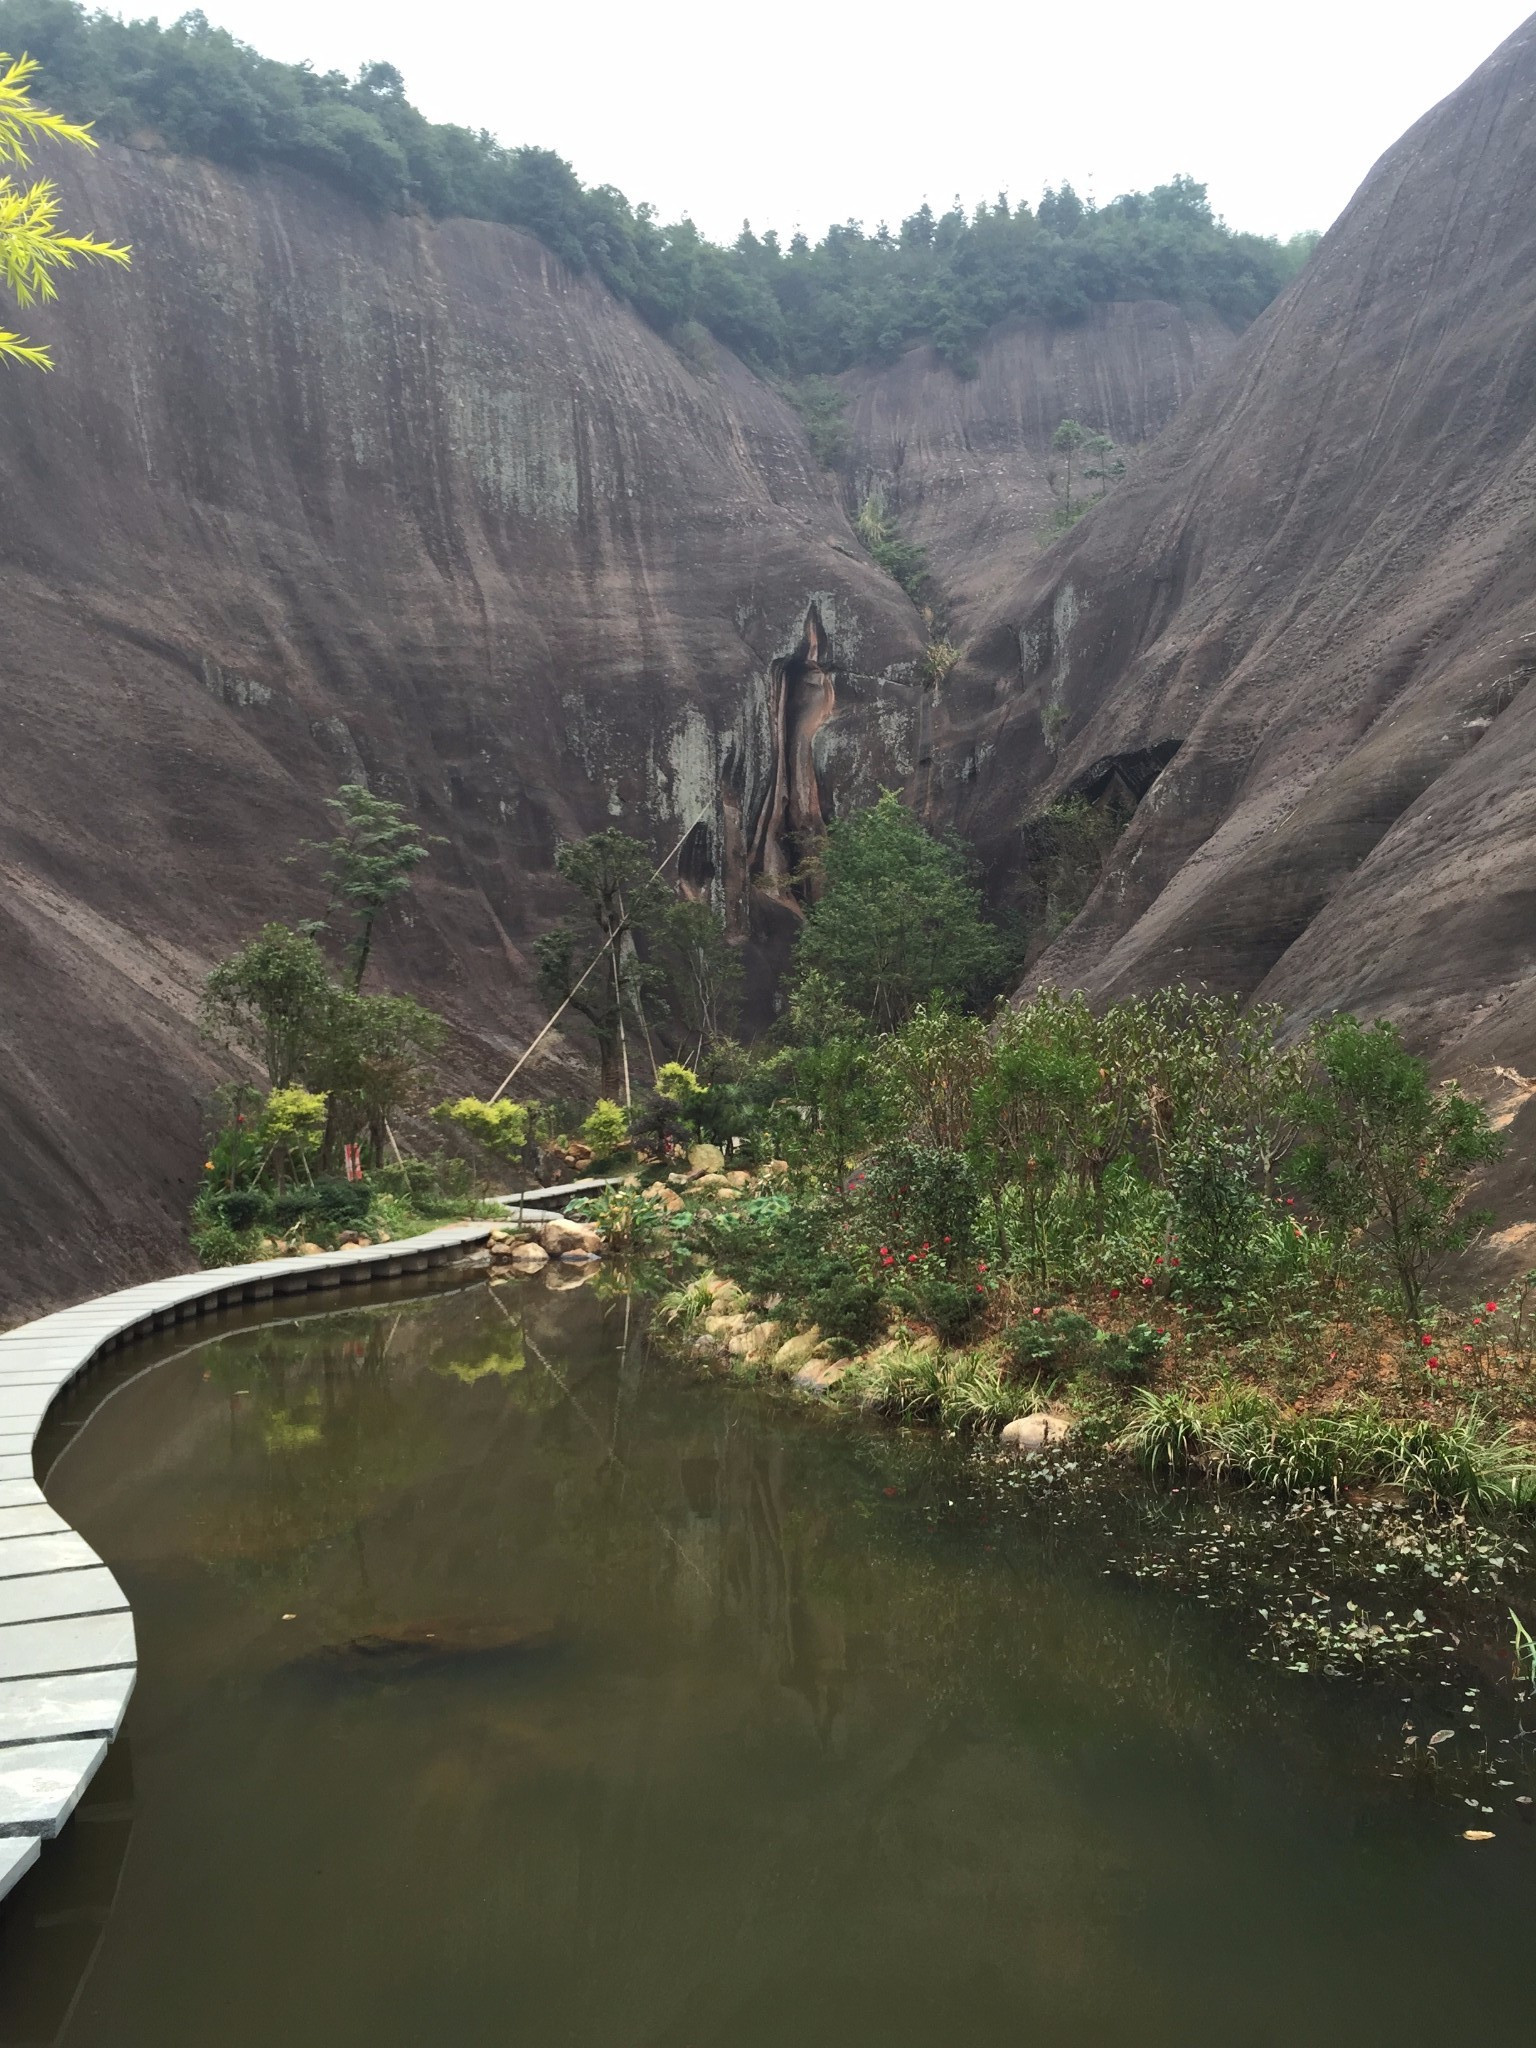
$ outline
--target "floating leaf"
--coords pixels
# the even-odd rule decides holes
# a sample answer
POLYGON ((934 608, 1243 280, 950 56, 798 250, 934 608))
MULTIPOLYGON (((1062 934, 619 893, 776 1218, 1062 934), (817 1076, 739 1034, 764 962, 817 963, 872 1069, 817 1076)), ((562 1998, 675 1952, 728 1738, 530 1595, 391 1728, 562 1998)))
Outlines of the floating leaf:
POLYGON ((1496 1838, 1492 1831, 1477 1829, 1463 1830, 1462 1838, 1468 1841, 1477 1842, 1490 1841, 1496 1838))
POLYGON ((1453 1728, 1445 1728, 1437 1731, 1429 1738, 1429 1746, 1434 1747, 1453 1737, 1456 1732, 1453 1728))

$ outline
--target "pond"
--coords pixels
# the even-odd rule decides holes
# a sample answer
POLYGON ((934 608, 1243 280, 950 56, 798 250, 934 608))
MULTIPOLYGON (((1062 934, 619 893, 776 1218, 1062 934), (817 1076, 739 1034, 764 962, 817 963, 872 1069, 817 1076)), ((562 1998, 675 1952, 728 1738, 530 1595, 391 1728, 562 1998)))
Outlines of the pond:
MULTIPOLYGON (((0 1912, 0 2043, 100 2048, 716 2048, 1141 2043, 1198 2048, 1523 2038, 1536 1855, 1517 1695, 1460 1637, 1428 1643, 1424 1670, 1325 1679, 1256 1649, 1253 1615, 1208 1596, 1233 1511, 1048 1486, 932 1438, 840 1420, 694 1376, 648 1350, 637 1305, 511 1282, 235 1329, 90 1390, 49 1429, 49 1496, 115 1568, 136 1609, 142 1672, 125 1730, 80 1814, 0 1912), (1455 1724, 1433 1754, 1404 1737, 1455 1724)), ((1289 1533, 1277 1572, 1309 1583, 1323 1569, 1289 1533)))

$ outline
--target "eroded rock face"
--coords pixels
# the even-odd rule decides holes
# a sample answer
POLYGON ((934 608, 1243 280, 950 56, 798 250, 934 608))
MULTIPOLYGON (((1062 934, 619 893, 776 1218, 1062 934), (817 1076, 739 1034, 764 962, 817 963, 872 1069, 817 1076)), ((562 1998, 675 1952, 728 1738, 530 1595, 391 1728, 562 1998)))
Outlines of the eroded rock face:
MULTIPOLYGON (((564 905, 551 869, 557 842, 615 822, 665 852, 686 832, 684 881, 726 907, 743 938, 754 920, 753 870, 783 881, 796 841, 828 807, 905 780, 915 761, 920 623, 906 597, 867 560, 792 411, 723 351, 702 375, 594 283, 576 279, 532 238, 482 222, 374 219, 300 178, 241 179, 203 165, 107 147, 73 178, 64 211, 134 243, 133 272, 87 279, 31 327, 56 345, 57 373, 9 381, 0 426, 0 544, 7 617, 0 691, 0 944, 6 963, 0 1070, 1 1307, 20 1308, 186 1262, 183 1213, 201 1158, 200 1103, 227 1069, 196 1042, 195 993, 210 963, 271 916, 319 913, 321 892, 286 856, 329 829, 322 801, 342 779, 363 777, 441 836, 411 912, 382 937, 378 976, 449 1013, 461 1085, 488 1090, 543 1020, 531 991, 530 942, 564 905)), ((795 919, 769 890, 762 916, 795 919)))
MULTIPOLYGON (((1061 458, 1049 446, 1055 430, 1067 416, 1112 437, 1133 469, 1143 449, 1235 345, 1237 336, 1214 315, 1192 316, 1159 301, 1098 306, 1081 322, 1062 329, 1034 319, 1004 323, 980 346, 976 376, 961 379, 931 347, 913 348, 888 367, 853 369, 837 380, 846 394, 852 452, 844 487, 854 505, 877 489, 907 537, 923 546, 952 614, 954 631, 963 637, 1050 542, 1045 526, 1065 487, 1061 458)), ((1103 485, 1077 475, 1074 497, 1093 496, 1103 485)))
POLYGON ((1536 24, 1528 24, 1381 160, 1293 289, 1258 321, 1109 501, 987 608, 939 735, 944 801, 1001 874, 1016 860, 1021 819, 1107 762, 1166 753, 1094 897, 1035 971, 1103 997, 1177 978, 1283 1002, 1299 1018, 1340 1006, 1396 1015, 1447 1070, 1500 1059, 1529 1072, 1536 1043, 1531 880, 1536 829, 1536 698, 1525 687, 1536 663, 1536 502, 1529 483, 1536 387, 1531 371, 1536 302, 1536 24))

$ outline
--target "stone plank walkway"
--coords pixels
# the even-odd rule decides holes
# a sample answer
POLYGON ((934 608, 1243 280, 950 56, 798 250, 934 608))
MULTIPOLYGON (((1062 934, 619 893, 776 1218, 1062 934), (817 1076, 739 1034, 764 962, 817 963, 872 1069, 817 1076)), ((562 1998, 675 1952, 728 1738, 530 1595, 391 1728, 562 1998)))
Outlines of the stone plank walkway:
POLYGON ((121 1725, 136 1678, 137 1652, 130 1605, 107 1566, 46 1501, 33 1473, 32 1446, 52 1401, 93 1364, 148 1335, 221 1308, 428 1270, 483 1242, 493 1226, 480 1223, 450 1227, 398 1242, 181 1275, 95 1299, 0 1335, 0 1898, 37 1860, 40 1840, 56 1835, 83 1794, 121 1725))

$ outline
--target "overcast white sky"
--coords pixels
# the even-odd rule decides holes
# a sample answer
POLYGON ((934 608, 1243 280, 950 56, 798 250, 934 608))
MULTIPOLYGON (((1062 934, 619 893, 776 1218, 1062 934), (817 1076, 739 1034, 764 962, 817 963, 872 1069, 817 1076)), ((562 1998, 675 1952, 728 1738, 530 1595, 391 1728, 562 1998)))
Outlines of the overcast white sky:
MULTIPOLYGON (((207 16, 271 55, 354 72, 361 61, 384 57, 402 68, 411 98, 429 115, 558 149, 587 182, 609 182, 673 218, 686 211, 713 237, 732 238, 743 221, 819 235, 832 219, 897 220, 927 197, 936 207, 1008 192, 1033 202, 1045 183, 1066 179, 1102 200, 1184 171, 1204 180, 1231 225, 1281 235, 1331 222, 1377 156, 1419 115, 1456 86, 1525 17, 1532 0, 1300 0, 1262 9, 1239 0, 1099 0, 1097 5, 984 0, 787 0, 745 8, 708 0, 599 0, 524 8, 477 0, 202 0, 207 16)), ((116 8, 146 14, 156 0, 116 8)))

